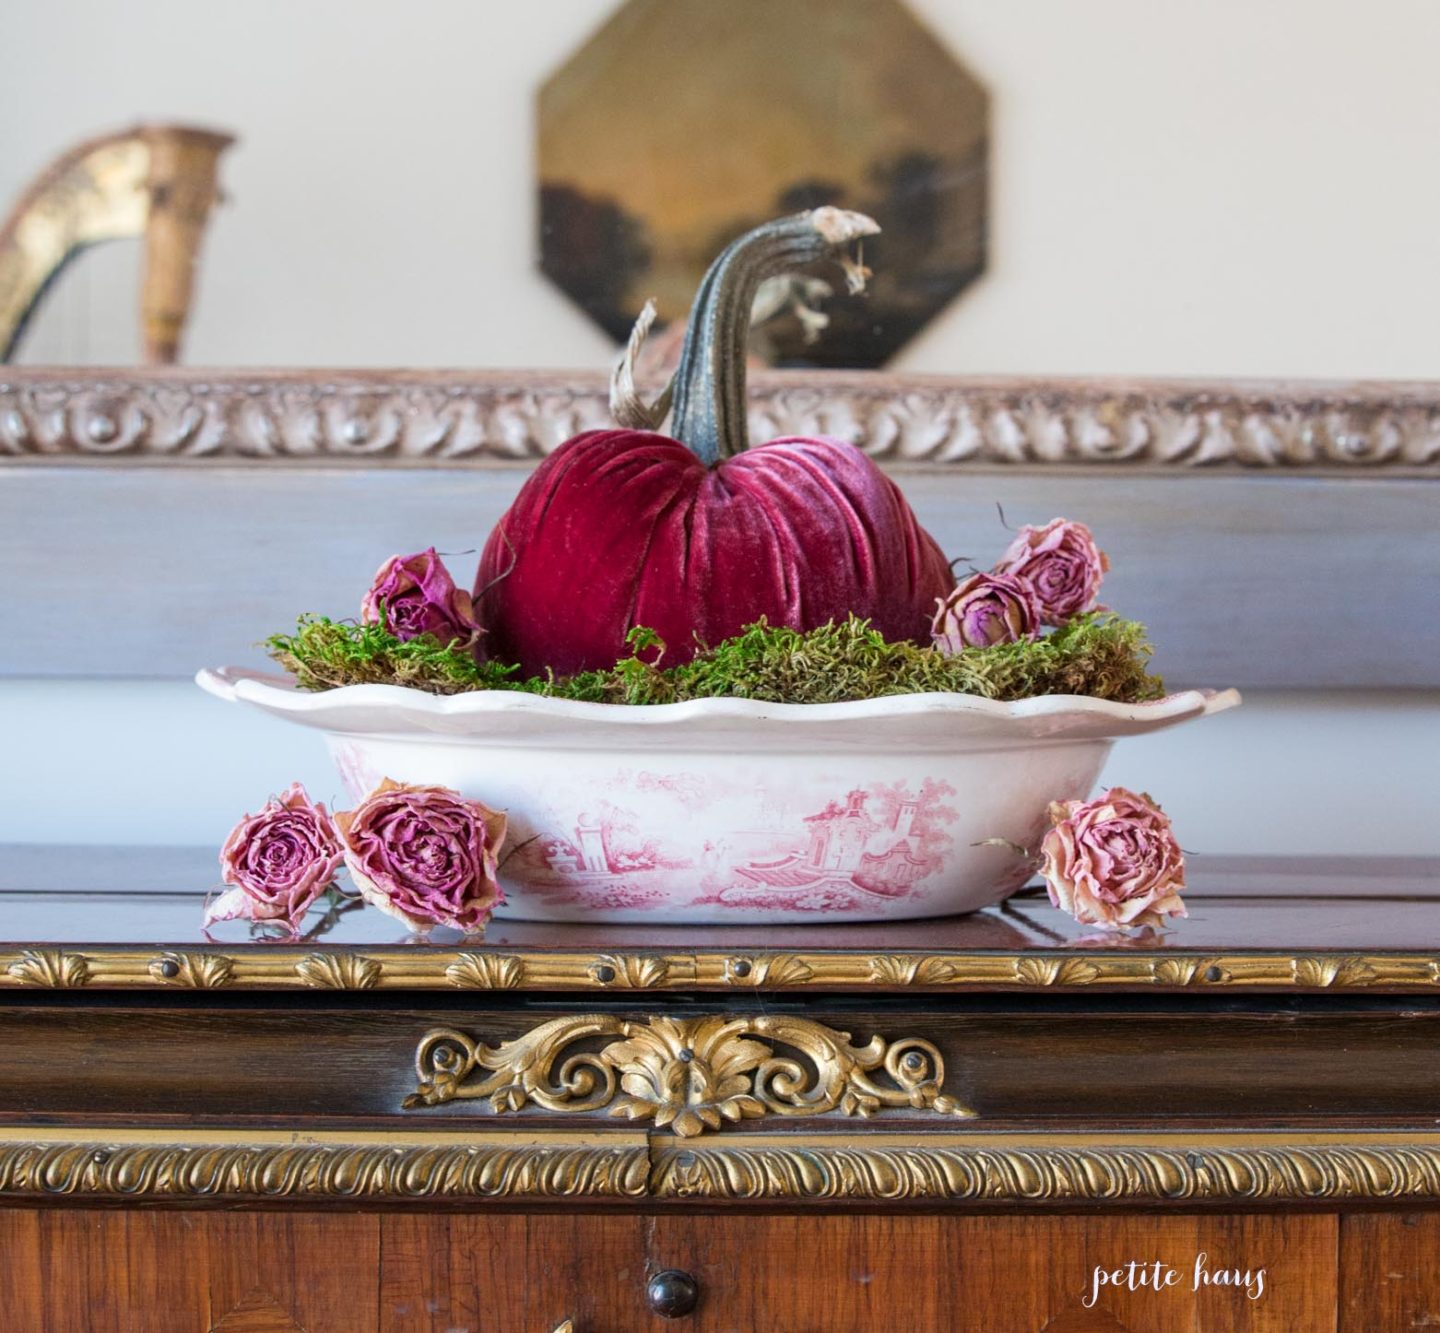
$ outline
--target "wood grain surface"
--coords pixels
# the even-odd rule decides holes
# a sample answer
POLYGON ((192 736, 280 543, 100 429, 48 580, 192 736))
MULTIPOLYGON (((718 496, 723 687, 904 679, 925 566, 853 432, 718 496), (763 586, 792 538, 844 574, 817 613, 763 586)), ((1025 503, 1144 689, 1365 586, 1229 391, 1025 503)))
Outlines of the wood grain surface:
POLYGON ((379 1327, 380 1218, 358 1214, 170 1213, 57 1209, 0 1211, 0 1327, 9 1333, 202 1333, 213 1328, 229 1333, 365 1333, 379 1327))
POLYGON ((1333 1326, 1336 1220, 1329 1216, 1283 1219, 1241 1216, 993 1218, 875 1217, 750 1217, 731 1221, 691 1216, 659 1218, 650 1244, 653 1263, 691 1270, 700 1281, 703 1303, 688 1328, 695 1333, 846 1333, 887 1328, 973 1333, 1116 1329, 1145 1333, 1248 1333, 1329 1333, 1333 1326), (1171 1264, 1180 1277, 1169 1289, 1105 1290, 1093 1307, 1087 1308, 1096 1265, 1111 1271, 1132 1260, 1171 1264), (1232 1287, 1192 1286, 1196 1256, 1206 1253, 1209 1269, 1266 1267, 1267 1292, 1254 1301, 1232 1287))
MULTIPOLYGON (((6 1333, 375 1333, 550 1333, 568 1317, 578 1333, 871 1333, 882 1328, 926 1333, 1331 1333, 1336 1327, 1338 1218, 1333 1215, 989 1218, 765 1215, 723 1219, 701 1214, 662 1217, 479 1215, 370 1217, 332 1214, 129 1213, 0 1211, 0 1268, 6 1333), (651 1315, 644 1296, 648 1275, 671 1267, 693 1274, 700 1287, 696 1312, 673 1322, 651 1315), (1095 1266, 1111 1271, 1131 1260, 1171 1265, 1179 1280, 1166 1290, 1106 1288, 1089 1308, 1095 1266), (1232 1286, 1193 1285, 1196 1258, 1204 1253, 1207 1271, 1265 1268, 1265 1290, 1257 1300, 1232 1286)), ((1395 1232, 1374 1227, 1352 1233, 1366 1254, 1346 1261, 1347 1283, 1355 1264, 1407 1263, 1390 1251, 1395 1232)), ((1371 1333, 1406 1327, 1387 1313, 1421 1307, 1356 1305, 1344 1327, 1371 1333)), ((1416 1229, 1415 1259, 1436 1239, 1416 1229)))
POLYGON ((516 1214, 490 1217, 467 1215, 438 1217, 395 1215, 382 1219, 381 1316, 378 1327, 388 1333, 484 1333, 505 1331, 550 1333, 565 1319, 573 1319, 576 1333, 599 1333, 603 1330, 631 1331, 655 1324, 688 1332, 686 1325, 650 1320, 644 1298, 647 1269, 646 1244, 651 1222, 643 1216, 548 1215, 542 1217, 516 1214))
POLYGON ((1420 1213, 1371 1213, 1347 1215, 1341 1218, 1340 1333, 1386 1333, 1390 1330, 1419 1330, 1440 1328, 1440 1212, 1420 1213))

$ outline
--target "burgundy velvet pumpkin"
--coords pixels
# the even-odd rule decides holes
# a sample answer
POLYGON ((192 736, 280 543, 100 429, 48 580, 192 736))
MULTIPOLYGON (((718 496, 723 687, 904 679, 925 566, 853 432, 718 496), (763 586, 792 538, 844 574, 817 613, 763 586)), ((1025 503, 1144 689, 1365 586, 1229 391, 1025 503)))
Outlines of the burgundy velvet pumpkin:
POLYGON ((699 643, 713 644, 759 619, 804 630, 853 613, 867 619, 888 638, 927 640, 936 601, 955 585, 948 564, 893 482, 856 447, 837 440, 793 438, 745 447, 744 341, 755 287, 765 276, 832 254, 854 237, 877 229, 863 216, 823 208, 763 226, 734 243, 710 270, 697 300, 675 384, 674 438, 637 428, 591 431, 567 442, 536 469, 486 545, 475 589, 487 653, 533 674, 609 667, 628 652, 625 636, 637 624, 656 630, 666 644, 666 664, 689 660, 699 643))

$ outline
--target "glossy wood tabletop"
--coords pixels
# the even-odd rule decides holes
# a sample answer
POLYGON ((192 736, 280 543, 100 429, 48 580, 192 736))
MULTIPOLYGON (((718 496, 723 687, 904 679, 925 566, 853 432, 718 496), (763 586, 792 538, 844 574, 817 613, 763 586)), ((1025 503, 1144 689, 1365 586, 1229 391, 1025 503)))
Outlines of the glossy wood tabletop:
MULTIPOLYGON (((1103 949, 1123 951, 1308 950, 1440 952, 1440 858, 1190 856, 1189 915, 1162 934, 1110 937, 1086 928, 1049 904, 1042 888, 1034 885, 999 906, 964 916, 861 925, 616 926, 494 921, 478 940, 441 927, 420 940, 391 918, 373 910, 312 911, 305 923, 306 939, 333 945, 483 946, 526 950, 689 949, 807 951, 928 951, 1103 949)), ((205 898, 221 887, 214 850, 194 847, 98 847, 0 844, 0 943, 170 946, 267 944, 243 922, 220 923, 207 936, 200 927, 205 898)))

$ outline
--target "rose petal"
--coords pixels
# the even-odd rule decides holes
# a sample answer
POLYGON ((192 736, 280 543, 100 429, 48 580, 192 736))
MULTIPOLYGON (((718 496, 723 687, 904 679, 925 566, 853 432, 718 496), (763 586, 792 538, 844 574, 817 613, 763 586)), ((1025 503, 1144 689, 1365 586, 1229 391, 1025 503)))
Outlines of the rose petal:
POLYGON ((497 853, 506 833, 506 816, 446 788, 401 785, 387 779, 353 810, 338 817, 346 861, 364 898, 418 931, 439 923, 470 932, 481 928, 503 896, 497 880, 497 853))
POLYGON ((1040 623, 1040 607, 1029 585, 1006 574, 985 574, 977 573, 964 580, 948 597, 938 600, 931 632, 934 645, 945 653, 956 653, 967 647, 982 647, 1036 637, 1040 623))
POLYGON ((1041 842, 1041 870, 1051 902, 1083 923, 1121 930, 1160 923, 1165 917, 1186 915, 1180 894, 1184 887, 1184 856, 1172 832, 1171 821, 1149 797, 1115 787, 1091 801, 1053 802, 1049 809, 1053 826, 1041 842))
POLYGON ((1014 577, 1029 585, 1038 603, 1043 624, 1058 626, 1083 613, 1096 609, 1099 587, 1111 564, 1104 552, 1099 549, 1087 525, 1057 517, 1041 528, 1025 525, 1020 530, 992 572, 1014 577))
POLYGON ((380 566, 361 605, 361 623, 380 625, 404 641, 429 633, 443 644, 458 644, 465 648, 473 647, 482 633, 470 593, 458 588, 434 548, 406 556, 392 556, 380 566))

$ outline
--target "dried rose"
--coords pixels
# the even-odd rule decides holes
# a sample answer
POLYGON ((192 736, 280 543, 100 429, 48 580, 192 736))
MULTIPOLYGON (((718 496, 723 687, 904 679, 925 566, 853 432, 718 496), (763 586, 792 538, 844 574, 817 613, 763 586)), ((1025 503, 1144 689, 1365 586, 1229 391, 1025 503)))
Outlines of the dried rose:
POLYGON ((1049 813, 1053 826, 1041 842, 1041 870, 1051 901, 1083 923, 1122 931, 1141 926, 1161 925, 1165 916, 1187 914, 1179 895, 1185 886, 1183 854, 1173 834, 1170 820, 1150 797, 1115 786, 1091 801, 1052 802, 1049 813))
POLYGON ((403 785, 386 779, 351 812, 338 812, 336 818, 344 845, 346 863, 363 899, 419 931, 440 923, 469 932, 480 930, 504 897, 497 880, 497 853, 506 835, 506 816, 447 788, 403 785))
POLYGON ((1009 575, 977 573, 966 579, 948 597, 937 600, 937 610, 932 626, 932 636, 935 646, 943 652, 955 653, 966 647, 982 647, 1036 637, 1040 621, 1040 608, 1029 585, 1009 575))
POLYGON ((1011 575, 1029 584, 1039 605, 1042 624, 1061 626, 1075 616, 1094 609, 1103 576, 1111 567, 1107 555, 1097 547, 1090 529, 1082 523, 1057 517, 1041 527, 1023 526, 992 572, 1011 575))
POLYGON ((381 626, 405 642, 422 634, 431 634, 441 643, 472 647, 482 633, 470 593, 457 586, 433 547, 409 556, 391 556, 378 570, 361 606, 361 623, 381 626))
POLYGON ((282 796, 272 798, 257 815, 246 815, 231 831, 219 855, 224 883, 233 886, 207 907, 204 924, 235 918, 283 923, 293 931, 314 900, 332 883, 343 856, 336 825, 323 804, 312 802, 301 783, 294 783, 282 796))

